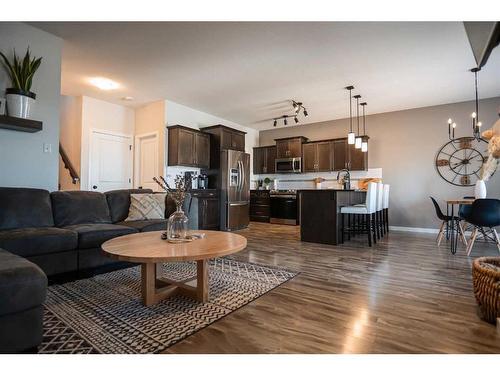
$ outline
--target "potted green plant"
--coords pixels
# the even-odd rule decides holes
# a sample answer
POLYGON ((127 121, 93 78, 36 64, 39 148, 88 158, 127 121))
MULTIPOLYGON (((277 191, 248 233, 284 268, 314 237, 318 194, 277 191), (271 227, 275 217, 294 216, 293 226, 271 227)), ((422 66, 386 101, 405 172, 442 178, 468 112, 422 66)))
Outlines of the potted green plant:
POLYGON ((269 190, 270 185, 272 182, 273 181, 269 178, 267 176, 264 180, 264 182, 266 190, 269 190))
POLYGON ((36 94, 31 91, 32 84, 34 75, 40 66, 42 58, 32 57, 28 48, 23 59, 19 58, 14 51, 12 60, 9 60, 4 53, 0 52, 1 62, 10 78, 12 87, 6 89, 7 111, 9 116, 24 118, 29 118, 32 106, 36 99, 36 94))

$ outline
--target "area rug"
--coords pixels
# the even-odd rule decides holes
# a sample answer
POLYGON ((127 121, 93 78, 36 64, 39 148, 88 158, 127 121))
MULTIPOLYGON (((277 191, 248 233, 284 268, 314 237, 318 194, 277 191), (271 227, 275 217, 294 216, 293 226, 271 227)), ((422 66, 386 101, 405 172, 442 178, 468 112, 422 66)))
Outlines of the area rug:
MULTIPOLYGON (((143 306, 140 297, 140 267, 134 267, 59 285, 49 286, 45 305, 44 337, 38 351, 43 354, 67 353, 158 353, 199 330, 224 317, 294 277, 298 273, 279 268, 237 261, 229 258, 218 258, 210 261, 209 273, 210 291, 210 302, 202 303, 183 296, 175 296, 150 307, 143 306)), ((180 281, 196 275, 196 262, 191 262, 162 264, 162 271, 167 278, 180 281)))

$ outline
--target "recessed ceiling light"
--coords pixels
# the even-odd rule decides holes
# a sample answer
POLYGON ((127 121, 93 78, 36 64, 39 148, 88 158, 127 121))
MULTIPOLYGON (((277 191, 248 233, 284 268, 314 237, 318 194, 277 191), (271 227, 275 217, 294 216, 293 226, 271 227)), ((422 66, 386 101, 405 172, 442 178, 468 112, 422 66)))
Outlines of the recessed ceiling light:
POLYGON ((101 77, 94 77, 89 80, 91 84, 97 87, 102 90, 112 90, 116 89, 120 86, 118 83, 107 78, 101 77))
POLYGON ((134 100, 134 97, 129 96, 125 96, 121 98, 121 100, 126 101, 130 101, 134 100))

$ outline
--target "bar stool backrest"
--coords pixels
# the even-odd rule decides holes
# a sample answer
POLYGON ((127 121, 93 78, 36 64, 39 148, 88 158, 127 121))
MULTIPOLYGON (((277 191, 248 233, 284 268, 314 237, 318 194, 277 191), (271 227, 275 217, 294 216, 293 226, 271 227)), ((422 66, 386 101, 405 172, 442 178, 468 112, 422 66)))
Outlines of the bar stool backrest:
POLYGON ((389 197, 390 185, 388 184, 384 184, 383 189, 383 207, 384 209, 388 209, 389 207, 389 197))
POLYGON ((376 210, 379 211, 383 209, 383 185, 380 181, 378 184, 377 182, 377 193, 376 206, 376 210))
POLYGON ((377 208, 377 183, 373 182, 369 182, 366 197, 366 204, 367 212, 368 214, 375 213, 377 208))

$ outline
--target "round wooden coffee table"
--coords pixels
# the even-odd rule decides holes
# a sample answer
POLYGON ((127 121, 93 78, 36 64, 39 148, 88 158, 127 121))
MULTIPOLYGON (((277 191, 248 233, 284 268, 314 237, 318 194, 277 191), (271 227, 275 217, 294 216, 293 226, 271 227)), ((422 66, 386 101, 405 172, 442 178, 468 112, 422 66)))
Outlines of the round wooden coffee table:
POLYGON ((142 297, 144 305, 150 306, 164 299, 176 294, 182 294, 187 295, 199 301, 206 302, 209 298, 208 267, 208 259, 231 254, 243 250, 247 245, 246 238, 237 234, 226 232, 205 230, 207 231, 194 231, 190 233, 204 233, 206 237, 189 242, 173 244, 161 239, 162 231, 139 233, 132 234, 114 238, 103 243, 102 248, 105 254, 115 259, 136 263, 141 263, 142 297), (177 281, 157 277, 156 264, 162 262, 197 261, 197 276, 186 280, 177 281))

